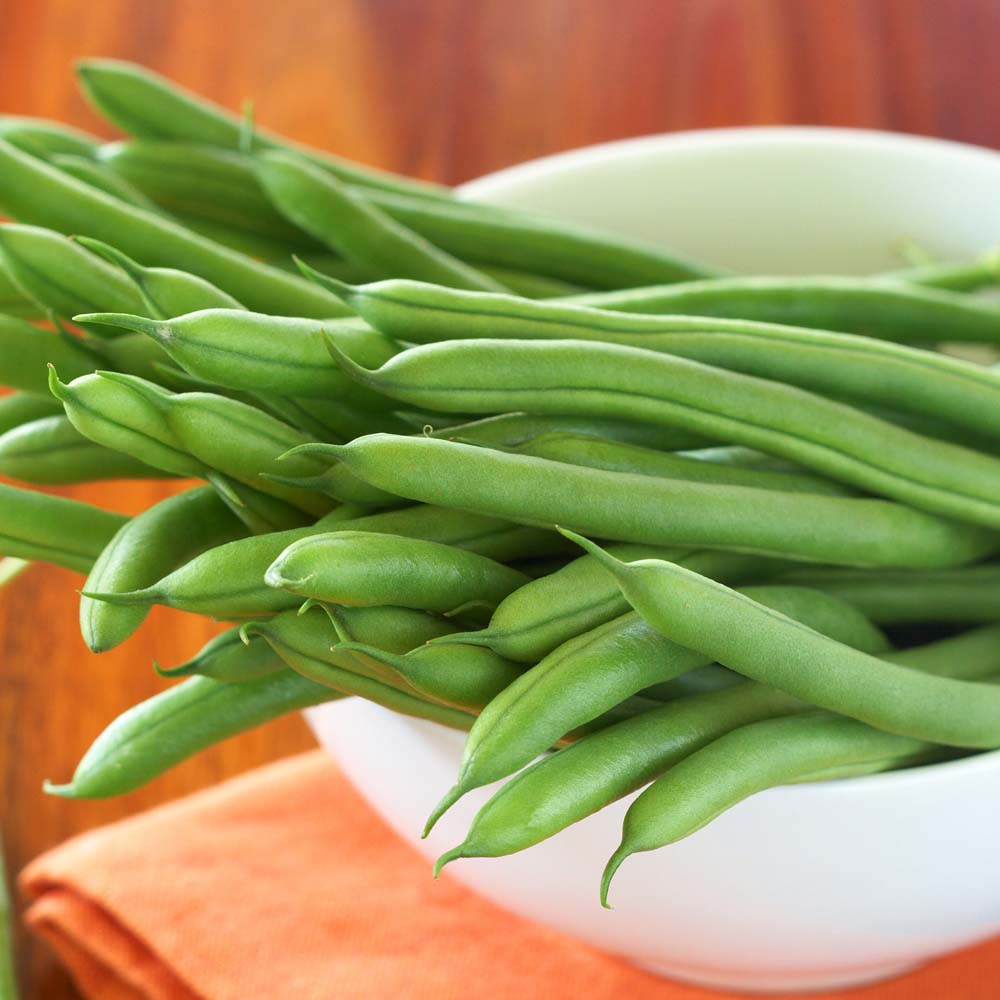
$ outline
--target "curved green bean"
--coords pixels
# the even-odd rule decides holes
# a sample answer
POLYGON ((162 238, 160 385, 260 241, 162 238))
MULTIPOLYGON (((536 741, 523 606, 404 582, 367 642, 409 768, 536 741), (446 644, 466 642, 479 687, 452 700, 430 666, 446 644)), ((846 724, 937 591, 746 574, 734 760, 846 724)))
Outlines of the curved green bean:
POLYGON ((748 677, 775 687, 816 706, 848 716, 893 733, 952 746, 982 748, 1000 747, 1000 689, 988 684, 930 676, 887 663, 832 640, 716 582, 660 559, 623 564, 589 541, 564 530, 611 571, 629 602, 656 630, 748 677))
POLYGON ((56 414, 25 423, 0 434, 0 474, 26 482, 41 484, 67 484, 111 479, 162 478, 165 474, 129 455, 108 449, 81 435, 64 415, 56 414))
POLYGON ((0 555, 47 562, 86 574, 116 531, 128 520, 123 516, 77 501, 0 484, 0 555))
POLYGON ((78 765, 70 783, 62 785, 46 783, 45 792, 62 797, 88 799, 116 796, 139 788, 197 752, 237 734, 256 727, 285 714, 341 697, 340 693, 313 682, 288 669, 245 682, 230 683, 205 677, 191 677, 140 703, 118 717, 97 737, 78 765))
POLYGON ((709 485, 590 469, 431 438, 379 434, 360 438, 342 446, 304 446, 312 453, 322 452, 340 461, 364 481, 400 496, 542 527, 564 524, 605 539, 659 545, 675 545, 731 549, 798 560, 868 566, 941 568, 975 562, 998 548, 997 535, 976 526, 955 523, 889 501, 787 493, 734 486, 709 485))
MULTIPOLYGON (((440 640, 486 645, 506 658, 525 663, 536 663, 560 645, 628 612, 631 608, 613 579, 592 556, 583 555, 555 572, 531 581, 513 592, 499 604, 485 629, 440 640)), ((737 583, 769 576, 780 571, 782 564, 758 556, 707 550, 688 550, 647 545, 621 544, 607 547, 616 557, 626 561, 648 558, 665 558, 715 579, 737 583)))
POLYGON ((529 581, 525 575, 498 562, 464 549, 434 541, 337 528, 330 533, 312 535, 291 543, 273 562, 264 576, 269 586, 326 602, 351 606, 391 605, 448 614, 467 606, 495 607, 506 595, 529 581))
POLYGON ((256 157, 256 175, 267 197, 283 216, 346 259, 379 275, 393 275, 431 281, 454 287, 491 291, 505 291, 504 286, 435 246, 383 212, 360 191, 347 186, 330 173, 298 156, 282 152, 266 152, 256 157))
MULTIPOLYGON (((103 549, 90 571, 83 589, 108 593, 127 592, 150 584, 206 549, 234 540, 244 534, 240 525, 210 487, 198 487, 160 501, 125 523, 103 549)), ((84 640, 93 652, 100 653, 121 645, 141 624, 150 610, 141 606, 117 606, 83 596, 80 605, 80 626, 84 640)))
POLYGON ((156 670, 160 676, 171 678, 194 676, 206 677, 217 681, 244 682, 287 670, 285 663, 262 637, 248 637, 245 642, 239 627, 233 627, 214 637, 205 644, 194 657, 174 667, 162 669, 157 663, 156 670))

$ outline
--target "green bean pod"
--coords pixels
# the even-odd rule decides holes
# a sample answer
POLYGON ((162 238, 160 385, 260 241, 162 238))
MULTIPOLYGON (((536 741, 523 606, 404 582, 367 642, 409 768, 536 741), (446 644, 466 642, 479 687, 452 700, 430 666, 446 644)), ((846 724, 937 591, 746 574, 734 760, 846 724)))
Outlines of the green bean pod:
POLYGON ((59 154, 67 154, 93 158, 101 141, 95 136, 57 121, 40 118, 3 114, 0 118, 0 138, 26 153, 45 161, 59 154))
MULTIPOLYGON (((713 657, 669 640, 648 624, 633 611, 567 641, 501 691, 481 712, 465 744, 457 782, 432 814, 428 829, 442 813, 468 791, 506 777, 523 768, 561 738, 651 685, 661 683, 713 662, 713 657)), ((809 627, 874 655, 890 649, 886 637, 851 606, 814 590, 779 587, 750 587, 740 593, 809 627)))
POLYGON ((123 178, 92 157, 64 153, 52 156, 48 162, 74 178, 125 203, 159 214, 160 210, 155 203, 123 178))
POLYGON ((854 570, 819 567, 795 571, 782 578, 782 582, 819 589, 834 595, 858 608, 870 619, 878 624, 890 626, 918 623, 980 624, 1000 621, 1000 564, 987 564, 949 571, 897 572, 884 570, 859 572, 854 570))
POLYGON ((116 532, 127 520, 123 516, 77 501, 0 484, 0 555, 47 562, 86 574, 116 532))
MULTIPOLYGON (((934 417, 976 433, 1000 434, 1000 378, 981 366, 933 352, 847 333, 747 321, 741 318, 639 315, 448 289, 415 282, 392 280, 354 287, 327 281, 332 291, 339 287, 342 299, 387 336, 423 343, 472 338, 507 338, 521 340, 591 340, 643 348, 758 377, 771 379, 840 399, 851 399, 916 415, 934 417)), ((996 308, 997 339, 1000 343, 1000 308, 996 308)))
MULTIPOLYGON (((630 611, 630 606, 614 580, 593 557, 584 555, 555 572, 531 581, 513 592, 499 604, 485 629, 440 640, 485 645, 506 658, 525 663, 536 663, 560 645, 630 611)), ((707 550, 668 548, 646 545, 621 544, 608 546, 608 551, 625 561, 648 558, 665 558, 715 579, 736 583, 768 576, 780 571, 782 564, 758 556, 707 550)))
POLYGON ((420 506, 341 520, 336 510, 312 527, 244 539, 210 549, 153 584, 128 594, 91 594, 96 598, 124 604, 160 604, 221 618, 246 618, 274 613, 301 605, 301 597, 269 587, 264 580, 268 568, 292 542, 321 533, 339 530, 375 532, 426 539, 461 548, 501 561, 553 548, 558 535, 525 528, 491 518, 458 513, 450 509, 420 506))
POLYGON ((285 664, 262 637, 249 637, 244 641, 239 627, 233 627, 212 638, 194 657, 179 665, 166 669, 156 666, 157 673, 168 678, 199 676, 227 682, 245 682, 288 670, 285 664))
MULTIPOLYGON (((244 149, 246 129, 244 120, 141 66, 112 59, 89 59, 77 64, 77 72, 84 94, 101 114, 128 134, 144 139, 172 139, 238 150, 244 149)), ((392 192, 398 191, 428 199, 446 199, 451 196, 447 188, 371 168, 288 140, 255 127, 250 140, 252 149, 287 149, 321 166, 342 180, 392 192)))
POLYGON ((975 562, 998 548, 997 534, 975 526, 944 520, 900 504, 885 501, 775 492, 746 487, 710 485, 595 470, 426 437, 407 437, 379 434, 322 449, 369 484, 403 497, 542 527, 564 524, 605 539, 650 544, 730 549, 796 560, 867 566, 941 568, 975 562))
POLYGON ((0 225, 0 248, 6 268, 17 285, 46 311, 66 319, 80 313, 113 310, 131 313, 144 311, 143 299, 134 285, 122 271, 91 253, 79 242, 52 230, 38 226, 7 223, 0 225))
POLYGON ((436 428, 433 421, 441 419, 441 415, 432 415, 423 420, 429 436, 461 441, 491 447, 514 448, 540 436, 551 433, 567 433, 595 436, 665 451, 675 451, 700 448, 710 443, 705 437, 674 428, 628 419, 570 415, 541 415, 518 412, 510 412, 436 428))
POLYGON ((362 190, 352 189, 328 172, 296 155, 275 151, 256 156, 256 175, 267 197, 282 215, 333 251, 379 275, 395 275, 434 282, 453 287, 500 292, 506 290, 503 286, 424 239, 374 206, 362 190))
POLYGON ((735 729, 675 764, 638 797, 626 813, 622 845, 615 851, 604 872, 601 889, 602 905, 606 906, 611 880, 623 861, 632 854, 665 846, 692 834, 744 798, 770 787, 801 781, 836 768, 863 767, 862 774, 875 769, 888 769, 923 762, 941 749, 921 740, 884 732, 853 719, 823 712, 809 712, 798 715, 764 720, 735 729))
POLYGON ((457 709, 426 700, 355 671, 355 665, 349 653, 339 653, 331 641, 336 634, 322 609, 312 609, 304 615, 293 612, 286 612, 266 621, 252 622, 243 626, 242 633, 247 637, 261 636, 293 671, 310 680, 345 694, 363 697, 386 708, 414 717, 428 719, 449 727, 465 731, 471 726, 474 716, 457 709))
POLYGON ((0 314, 25 319, 40 319, 45 318, 45 311, 31 297, 27 295, 15 281, 7 269, 2 253, 0 253, 0 314))
POLYGON ((72 338, 40 329, 21 319, 0 315, 0 385, 24 391, 41 394, 48 391, 48 365, 54 365, 73 378, 93 371, 99 362, 72 338))
POLYGON ((398 350, 388 339, 353 320, 325 324, 306 319, 279 317, 242 311, 207 309, 163 321, 140 316, 112 313, 94 313, 74 317, 78 322, 123 328, 147 335, 160 345, 174 361, 194 376, 219 385, 242 390, 280 391, 285 395, 326 398, 376 406, 385 404, 376 394, 359 386, 340 371, 327 349, 328 337, 357 362, 379 365, 391 358, 398 350))
POLYGON ((302 278, 267 266, 211 241, 162 216, 122 202, 22 152, 0 139, 0 210, 19 221, 64 232, 79 233, 107 242, 148 266, 180 267, 206 279, 252 309, 286 315, 325 317, 346 314, 335 297, 302 278))
POLYGON ((956 747, 989 748, 1000 746, 1000 689, 991 685, 925 675, 877 659, 835 641, 716 582, 659 559, 624 564, 581 536, 563 531, 598 558, 613 575, 630 603, 654 629, 754 680, 771 685, 813 705, 848 716, 893 733, 956 747))
POLYGON ((364 191, 367 198, 383 212, 452 255, 477 265, 485 264, 524 269, 553 278, 597 289, 614 289, 704 278, 715 272, 704 264, 666 252, 656 245, 542 215, 468 201, 433 202, 388 192, 364 191))
POLYGON ((175 268, 145 267, 112 246, 85 236, 76 237, 76 242, 126 273, 139 291, 142 301, 153 318, 164 319, 205 309, 216 308, 238 310, 243 308, 237 300, 203 278, 175 268))
POLYGON ((265 573, 265 582, 271 587, 329 603, 357 606, 391 605, 448 614, 467 606, 495 607, 504 597, 529 580, 524 574, 493 560, 464 549, 432 541, 338 528, 330 533, 313 535, 291 543, 274 561, 265 573))
POLYGON ((483 647, 467 645, 452 645, 446 646, 424 645, 403 655, 391 653, 373 646, 359 643, 341 643, 338 650, 359 654, 380 664, 403 680, 417 693, 440 703, 473 712, 480 711, 521 674, 521 667, 483 647))
POLYGON ((220 499, 252 534, 263 535, 305 527, 310 523, 310 515, 304 510, 272 495, 260 491, 214 470, 206 472, 206 479, 214 488, 220 499))
POLYGON ((748 486, 781 491, 801 492, 844 496, 852 492, 840 484, 802 472, 773 470, 752 465, 730 465, 723 461, 707 461, 681 454, 671 453, 582 434, 552 432, 532 439, 516 447, 518 453, 591 468, 707 483, 748 486))
POLYGON ((43 395, 20 391, 0 396, 0 434, 5 434, 14 429, 37 420, 64 413, 62 406, 49 395, 43 395))
POLYGON ((165 474, 129 455, 108 449, 81 435, 65 415, 57 414, 25 423, 0 434, 0 474, 26 482, 41 484, 68 484, 113 479, 162 478, 165 474))
POLYGON ((786 324, 852 333, 898 342, 937 342, 942 340, 993 343, 1000 341, 1000 308, 990 302, 940 288, 883 279, 834 276, 812 277, 754 277, 722 277, 705 281, 578 295, 565 300, 577 305, 627 312, 704 316, 786 324))
MULTIPOLYGON (((730 688, 691 695, 585 736, 576 744, 542 758, 507 782, 479 811, 464 844, 442 857, 439 866, 456 857, 493 857, 514 853, 536 844, 649 782, 702 747, 738 727, 804 710, 807 706, 776 689, 745 680, 730 688)), ((989 676, 1000 662, 1000 628, 989 627, 913 649, 883 654, 887 660, 917 670, 974 678, 989 676)))
POLYGON ((340 693, 287 670, 239 683, 232 683, 194 676, 138 704, 117 718, 100 734, 79 763, 71 781, 64 785, 45 784, 47 793, 67 798, 103 798, 124 794, 142 786, 203 749, 286 714, 341 697, 340 693))
MULTIPOLYGON (((198 487, 160 501, 125 523, 103 549, 90 571, 83 590, 110 593, 127 592, 150 584, 207 549, 229 542, 244 535, 240 524, 220 501, 211 487, 198 487)), ((117 606, 82 596, 80 607, 80 625, 84 641, 93 652, 100 653, 116 647, 130 637, 144 620, 149 609, 138 605, 117 606)))
POLYGON ((454 632, 455 626, 447 619, 418 610, 391 606, 351 606, 322 604, 337 635, 338 644, 342 650, 349 643, 362 644, 392 654, 405 654, 440 636, 454 632))
POLYGON ((918 435, 847 406, 797 388, 642 349, 604 343, 477 340, 442 343, 404 351, 373 372, 363 368, 331 344, 342 368, 366 386, 408 404, 446 410, 504 411, 519 406, 542 412, 597 412, 664 423, 777 455, 831 478, 941 515, 988 526, 1000 526, 1000 459, 950 443, 918 435))

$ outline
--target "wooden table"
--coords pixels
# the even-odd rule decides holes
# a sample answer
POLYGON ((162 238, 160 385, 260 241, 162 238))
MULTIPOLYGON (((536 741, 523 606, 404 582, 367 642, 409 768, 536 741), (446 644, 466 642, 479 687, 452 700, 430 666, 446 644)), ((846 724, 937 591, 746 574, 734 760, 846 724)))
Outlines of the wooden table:
MULTIPOLYGON (((995 70, 1000 49, 1000 5, 994 0, 282 0, 91 0, 9 0, 0 33, 0 107, 2 111, 54 117, 109 135, 75 90, 70 64, 81 55, 106 55, 141 61, 234 108, 252 94, 259 122, 372 164, 451 183, 558 150, 639 134, 713 126, 794 123, 871 127, 937 135, 990 146, 1000 145, 1000 99, 995 70)), ((160 688, 150 661, 177 662, 204 642, 211 628, 196 618, 158 611, 129 645, 99 658, 88 654, 78 634, 75 593, 79 576, 39 566, 0 595, 0 819, 12 868, 72 835, 312 744, 300 719, 291 717, 204 754, 140 792, 109 802, 71 803, 41 795, 43 778, 66 779, 91 739, 115 714, 160 688)), ((21 971, 28 1000, 59 1000, 77 995, 44 948, 21 937, 21 971)), ((66 492, 127 512, 138 511, 163 493, 158 485, 117 484, 66 492)))

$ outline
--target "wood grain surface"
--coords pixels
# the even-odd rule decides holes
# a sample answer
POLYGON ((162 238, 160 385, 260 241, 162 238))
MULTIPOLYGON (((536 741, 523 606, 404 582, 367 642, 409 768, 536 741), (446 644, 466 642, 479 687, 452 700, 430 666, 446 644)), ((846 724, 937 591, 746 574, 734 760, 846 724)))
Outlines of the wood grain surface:
MULTIPOLYGON (((941 136, 989 146, 1000 146, 1000 98, 995 71, 1000 51, 1000 4, 995 0, 281 0, 92 0, 0 0, 0 111, 53 117, 111 136, 74 88, 72 63, 85 54, 138 60, 234 108, 252 95, 258 121, 295 137, 383 167, 452 183, 557 150, 639 134, 715 126, 798 123, 882 128, 941 136)), ((153 805, 312 743, 300 719, 289 718, 211 750, 140 792, 110 802, 74 803, 42 796, 43 778, 66 779, 89 742, 114 715, 160 688, 150 661, 176 662, 196 649, 213 628, 197 618, 157 610, 131 643, 99 658, 88 653, 79 637, 75 591, 82 578, 61 570, 37 566, 0 595, 0 818, 12 869, 79 831, 153 805)), ((27 1000, 63 1000, 77 995, 44 948, 21 935, 20 966, 27 1000)), ((163 494, 159 485, 123 483, 66 491, 121 511, 136 512, 163 494)))

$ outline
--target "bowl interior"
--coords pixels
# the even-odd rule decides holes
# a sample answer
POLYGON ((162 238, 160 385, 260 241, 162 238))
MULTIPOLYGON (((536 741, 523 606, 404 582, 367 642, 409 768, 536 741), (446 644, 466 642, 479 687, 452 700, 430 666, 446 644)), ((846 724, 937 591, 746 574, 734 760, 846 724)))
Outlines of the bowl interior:
POLYGON ((1000 156, 982 149, 944 141, 860 130, 809 128, 747 128, 712 130, 650 137, 588 148, 535 161, 473 181, 461 188, 464 197, 541 211, 563 218, 642 238, 727 269, 745 273, 869 273, 903 266, 896 248, 909 239, 940 259, 960 258, 988 248, 1000 232, 1000 156))

